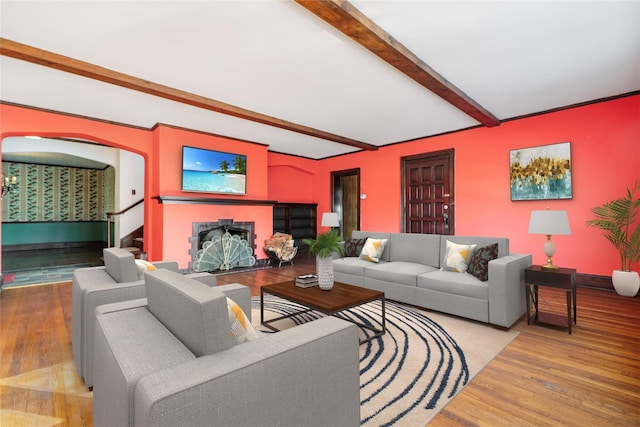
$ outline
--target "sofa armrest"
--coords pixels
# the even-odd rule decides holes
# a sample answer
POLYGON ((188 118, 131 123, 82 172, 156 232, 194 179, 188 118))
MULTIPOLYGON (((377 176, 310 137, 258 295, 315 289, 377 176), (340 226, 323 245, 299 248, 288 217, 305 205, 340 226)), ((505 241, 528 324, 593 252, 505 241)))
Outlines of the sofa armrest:
POLYGON ((331 256, 333 259, 337 259, 344 258, 345 256, 345 242, 343 241, 338 243, 340 247, 340 251, 333 251, 331 252, 331 256))
POLYGON ((249 287, 242 285, 238 283, 233 283, 231 284, 216 286, 216 289, 223 293, 241 307, 243 311, 249 320, 251 320, 251 293, 249 287))
POLYGON ((103 314, 117 312, 136 308, 145 307, 148 305, 146 298, 142 298, 138 299, 125 301, 102 305, 98 306, 95 310, 95 316, 103 314))
POLYGON ((207 272, 197 272, 193 273, 189 273, 185 276, 205 284, 211 287, 217 286, 217 279, 215 275, 207 272))
POLYGON ((89 387, 93 386, 93 338, 96 308, 102 305, 124 301, 135 300, 146 297, 144 280, 139 280, 134 282, 117 283, 105 284, 100 286, 88 287, 83 289, 81 297, 82 301, 82 330, 81 337, 82 370, 81 374, 84 379, 86 385, 89 387))
POLYGON ((303 426, 360 426, 359 351, 357 328, 346 321, 332 317, 326 317, 245 343, 219 353, 203 357, 147 375, 138 381, 135 392, 135 425, 180 426, 224 425, 303 426))
POLYGON ((529 254, 512 254, 493 260, 489 262, 488 286, 489 292, 489 323, 492 324, 509 328, 525 313, 526 305, 524 283, 524 270, 532 265, 532 256, 529 254))
POLYGON ((158 261, 156 262, 151 262, 155 267, 159 269, 162 268, 175 272, 179 271, 178 263, 175 261, 158 261))
POLYGON ((75 363, 80 374, 82 377, 82 368, 83 364, 82 351, 83 327, 84 323, 83 298, 84 290, 90 286, 114 283, 114 279, 107 273, 105 267, 94 267, 80 268, 75 270, 72 278, 72 350, 75 363))

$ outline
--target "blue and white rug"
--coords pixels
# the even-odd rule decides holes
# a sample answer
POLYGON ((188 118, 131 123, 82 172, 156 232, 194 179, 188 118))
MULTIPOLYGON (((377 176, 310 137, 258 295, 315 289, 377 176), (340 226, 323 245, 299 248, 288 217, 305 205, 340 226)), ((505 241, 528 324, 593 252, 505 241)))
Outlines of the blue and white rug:
MULTIPOLYGON (((386 301, 386 334, 360 346, 361 422, 362 426, 425 426, 476 375, 510 342, 517 336, 518 332, 499 330, 484 324, 438 313, 424 311, 391 301, 386 301)), ((348 316, 360 322, 380 328, 381 303, 377 301, 343 312, 342 316, 348 316)), ((267 295, 265 302, 266 319, 301 310, 300 305, 267 295)), ((273 325, 282 329, 320 317, 320 313, 311 312, 299 317, 280 321, 273 325)), ((253 324, 258 326, 260 321, 260 298, 254 296, 252 314, 253 324)), ((360 332, 361 338, 372 332, 362 328, 360 332)))

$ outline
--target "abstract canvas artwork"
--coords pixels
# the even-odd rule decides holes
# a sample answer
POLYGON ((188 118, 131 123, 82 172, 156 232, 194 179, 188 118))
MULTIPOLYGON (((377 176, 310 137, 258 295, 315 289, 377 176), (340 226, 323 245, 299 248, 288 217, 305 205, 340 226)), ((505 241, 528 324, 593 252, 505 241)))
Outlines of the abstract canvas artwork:
POLYGON ((551 145, 511 150, 510 154, 510 185, 511 201, 527 200, 572 199, 572 171, 570 141, 551 145))

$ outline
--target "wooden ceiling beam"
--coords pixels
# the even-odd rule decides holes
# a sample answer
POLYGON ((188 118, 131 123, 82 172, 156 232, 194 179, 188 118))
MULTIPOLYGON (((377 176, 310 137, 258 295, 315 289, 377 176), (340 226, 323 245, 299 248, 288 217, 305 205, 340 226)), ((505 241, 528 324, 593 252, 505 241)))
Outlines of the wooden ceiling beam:
POLYGON ((345 137, 255 112, 188 92, 162 85, 75 59, 40 49, 0 37, 0 54, 6 56, 63 71, 133 90, 219 113, 310 136, 366 150, 378 150, 377 146, 345 137))
POLYGON ((473 118, 487 127, 499 126, 500 120, 444 78, 398 41, 386 32, 347 1, 343 0, 296 0, 296 2, 358 43, 441 98, 473 118))

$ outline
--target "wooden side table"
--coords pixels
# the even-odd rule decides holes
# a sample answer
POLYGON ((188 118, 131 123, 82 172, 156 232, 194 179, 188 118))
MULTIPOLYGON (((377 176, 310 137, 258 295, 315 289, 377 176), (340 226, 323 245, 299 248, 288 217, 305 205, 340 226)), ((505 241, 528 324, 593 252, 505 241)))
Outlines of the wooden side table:
POLYGON ((544 270, 538 265, 533 266, 525 269, 525 283, 527 307, 527 321, 530 325, 532 320, 541 323, 565 326, 565 318, 569 334, 571 334, 572 323, 576 324, 577 320, 576 299, 576 269, 566 268, 561 268, 555 271, 544 270), (561 315, 546 313, 539 311, 538 286, 566 289, 566 297, 567 313, 566 317, 561 315), (534 304, 535 312, 531 312, 532 300, 534 304))

